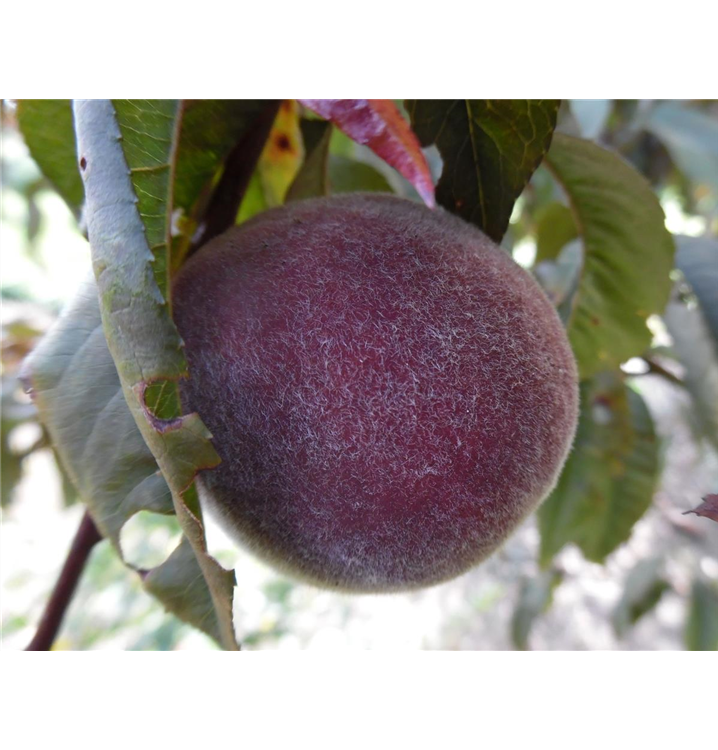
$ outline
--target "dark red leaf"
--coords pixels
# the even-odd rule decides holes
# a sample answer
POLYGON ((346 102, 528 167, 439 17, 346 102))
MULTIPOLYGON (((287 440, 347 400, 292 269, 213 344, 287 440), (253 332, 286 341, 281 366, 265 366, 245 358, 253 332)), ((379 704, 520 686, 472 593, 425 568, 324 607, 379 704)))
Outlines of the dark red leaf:
POLYGON ((418 141, 409 124, 402 116, 395 104, 390 100, 298 100, 306 107, 325 119, 329 120, 356 142, 367 146, 408 180, 415 188, 426 204, 432 209, 435 205, 434 187, 429 168, 418 141))
POLYGON ((709 494, 704 497, 702 503, 697 507, 684 513, 684 515, 691 513, 698 515, 696 516, 706 517, 718 522, 718 494, 709 494))

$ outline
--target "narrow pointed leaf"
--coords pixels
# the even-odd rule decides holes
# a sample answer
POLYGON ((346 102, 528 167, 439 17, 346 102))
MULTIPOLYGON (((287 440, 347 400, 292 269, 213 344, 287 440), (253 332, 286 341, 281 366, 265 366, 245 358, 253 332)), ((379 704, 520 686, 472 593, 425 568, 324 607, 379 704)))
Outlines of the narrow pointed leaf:
POLYGON ((287 201, 323 196, 329 194, 329 150, 332 128, 330 123, 322 121, 310 120, 304 120, 301 124, 305 153, 305 159, 287 194, 287 201))
POLYGON ((301 167, 304 153, 300 128, 298 106, 295 100, 284 100, 279 107, 257 162, 256 168, 251 176, 238 213, 236 223, 241 223, 266 209, 282 205, 288 198, 288 192, 301 167))
POLYGON ((642 353, 650 343, 651 335, 646 325, 648 315, 663 313, 672 286, 669 275, 673 262, 674 244, 665 226, 663 212, 647 181, 618 156, 589 142, 557 133, 545 162, 564 188, 571 204, 584 248, 584 263, 568 326, 568 333, 583 379, 642 353))
POLYGON ((411 100, 406 103, 413 128, 423 146, 437 145, 445 166, 437 186, 437 202, 448 210, 475 224, 496 242, 500 242, 508 226, 514 204, 548 150, 556 123, 559 100, 411 100))
POLYGON ((284 203, 288 190, 298 173, 303 160, 304 152, 300 128, 299 107, 295 100, 284 100, 280 107, 257 165, 257 170, 262 186, 267 207, 274 207, 284 203))
POLYGON ((429 168, 416 136, 393 102, 389 100, 298 100, 306 107, 333 123, 356 142, 367 146, 408 180, 412 184, 426 204, 432 208, 435 204, 434 187, 429 168))
POLYGON ((697 577, 692 586, 691 596, 684 635, 684 639, 687 650, 698 651, 718 651, 718 590, 715 583, 697 577))

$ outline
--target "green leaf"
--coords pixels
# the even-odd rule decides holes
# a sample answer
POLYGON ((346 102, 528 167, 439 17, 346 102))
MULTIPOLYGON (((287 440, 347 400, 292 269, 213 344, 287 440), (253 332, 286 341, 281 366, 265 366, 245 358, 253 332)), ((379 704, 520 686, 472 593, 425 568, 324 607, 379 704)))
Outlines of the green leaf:
POLYGON ((512 616, 511 625, 511 633, 512 641, 516 649, 523 650, 529 649, 528 640, 533 624, 538 617, 549 609, 555 588, 559 585, 563 577, 561 572, 556 570, 540 572, 535 578, 525 578, 522 582, 518 600, 512 616))
MULTIPOLYGON (((121 558, 120 533, 123 525, 138 512, 145 510, 166 515, 175 513, 171 492, 138 428, 125 400, 116 368, 104 336, 95 281, 85 283, 68 309, 33 351, 23 366, 23 378, 32 390, 33 400, 51 438, 62 465, 72 480, 102 534, 109 538, 121 558)), ((182 620, 196 625, 216 639, 220 638, 218 622, 202 572, 195 558, 193 563, 183 552, 181 558, 172 557, 161 566, 161 573, 149 572, 144 581, 145 587, 182 620), (159 576, 163 585, 153 585, 159 576)))
POLYGON ((676 251, 675 260, 676 266, 681 272, 695 294, 718 351, 718 240, 708 237, 698 237, 676 236, 676 251))
POLYGON ((215 466, 219 461, 208 432, 197 414, 183 415, 176 380, 188 376, 181 340, 169 314, 169 277, 158 258, 170 249, 171 213, 171 175, 176 157, 181 109, 176 102, 131 101, 118 104, 105 100, 75 101, 75 119, 86 194, 86 215, 104 332, 119 375, 123 393, 135 421, 169 485, 177 518, 193 549, 210 590, 224 648, 236 648, 232 619, 233 573, 224 570, 208 553, 195 481, 198 470, 215 466), (136 134, 125 138, 132 127, 136 134))
POLYGON ((83 285, 70 306, 33 351, 24 364, 22 374, 62 463, 86 504, 103 536, 108 537, 120 553, 120 531, 125 522, 141 509, 169 515, 174 512, 170 493, 153 456, 139 432, 123 396, 117 370, 106 343, 94 279, 83 285))
POLYGON ((575 240, 570 242, 563 248, 555 260, 543 260, 535 266, 534 273, 550 300, 556 307, 564 326, 568 324, 574 300, 578 287, 583 260, 583 249, 579 241, 575 240))
POLYGON ((675 101, 667 101, 659 104, 652 109, 645 122, 645 128, 663 141, 677 165, 690 179, 699 184, 709 185, 718 191, 718 123, 715 118, 675 101))
POLYGON ((277 114, 257 165, 257 172, 261 181, 266 205, 272 207, 282 205, 285 201, 288 190, 298 173, 304 156, 300 127, 299 108, 295 100, 284 100, 277 114))
POLYGON ((371 165, 339 155, 331 154, 329 160, 329 187, 332 194, 369 191, 370 192, 393 192, 392 187, 383 175, 371 165))
POLYGON ((167 610, 179 618, 213 637, 218 643, 222 643, 220 628, 217 619, 214 615, 214 608, 212 598, 197 561, 197 556, 185 535, 178 546, 164 563, 149 571, 144 577, 143 584, 146 590, 162 602, 167 610))
POLYGON ((536 252, 535 263, 555 259, 563 248, 571 241, 578 237, 578 231, 571 210, 563 204, 556 202, 552 202, 543 207, 537 212, 536 239, 536 252))
POLYGON ((437 145, 444 162, 444 168, 437 187, 436 197, 439 204, 477 226, 497 242, 501 241, 509 222, 515 202, 548 150, 556 123, 559 100, 410 100, 405 103, 413 128, 423 146, 437 145))
POLYGON ((154 269, 158 284, 163 293, 167 289, 169 269, 177 270, 186 256, 197 228, 202 221, 221 171, 232 150, 240 143, 268 105, 264 100, 206 100, 194 101, 172 100, 116 100, 114 104, 126 160, 131 166, 132 180, 151 249, 155 257, 154 269), (175 231, 179 233, 170 247, 167 242, 167 210, 176 216, 175 231))
POLYGON ((250 219, 254 216, 269 208, 264 189, 259 173, 255 171, 252 175, 249 182, 241 203, 237 218, 236 223, 240 224, 250 219))
POLYGON ((718 705, 718 591, 714 583, 699 578, 694 581, 689 614, 685 632, 686 646, 688 650, 688 689, 686 695, 689 732, 689 746, 691 750, 713 750, 718 744, 718 723, 716 719, 716 705, 718 705))
POLYGON ((77 218, 79 216, 84 198, 84 190, 79 171, 71 100, 25 99, 18 101, 17 108, 18 125, 27 145, 31 155, 43 173, 66 202, 77 218))
POLYGON ((622 543, 628 539, 635 524, 650 506, 658 474, 659 465, 657 440, 650 415, 641 397, 634 391, 626 386, 618 374, 608 372, 581 384, 580 399, 582 405, 574 446, 555 489, 539 509, 538 515, 541 538, 540 561, 545 567, 563 546, 569 543, 576 543, 590 561, 601 562, 622 543))
POLYGON ((627 577, 622 595, 612 614, 612 622, 616 635, 620 638, 642 617, 656 606, 665 592, 671 588, 662 573, 662 560, 658 558, 651 558, 637 563, 627 577))
POLYGON ((305 153, 305 160, 287 194, 287 201, 297 200, 328 195, 329 190, 329 178, 328 174, 329 150, 332 132, 332 127, 329 122, 314 120, 302 120, 301 127, 305 153))
POLYGON ((112 102, 121 137, 125 160, 130 170, 132 184, 137 200, 137 209, 141 216, 147 243, 154 257, 152 265, 160 292, 166 300, 169 287, 170 243, 167 228, 171 222, 173 169, 181 119, 180 100, 116 100, 112 102))
POLYGON ((568 335, 577 360, 581 377, 586 378, 642 353, 650 343, 651 335, 645 323, 649 315, 662 312, 668 299, 671 284, 669 276, 673 261, 674 244, 665 226, 662 210, 647 181, 618 156, 589 142, 557 133, 545 162, 562 185, 570 201, 584 247, 584 263, 568 326, 568 335))

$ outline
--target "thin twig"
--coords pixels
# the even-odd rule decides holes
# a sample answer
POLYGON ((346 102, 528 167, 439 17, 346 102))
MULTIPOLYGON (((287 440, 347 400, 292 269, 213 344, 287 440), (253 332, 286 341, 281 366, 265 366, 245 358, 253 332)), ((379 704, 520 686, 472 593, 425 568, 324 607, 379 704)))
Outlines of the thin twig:
POLYGON ((648 374, 656 374, 661 376, 673 383, 681 386, 685 385, 684 381, 655 361, 649 358, 643 357, 644 361, 648 367, 648 374))
POLYGON ((50 745, 50 649, 56 637, 83 570, 93 548, 102 538, 89 514, 85 513, 71 546, 34 637, 25 651, 25 750, 47 750, 50 745))
POLYGON ((71 600, 82 572, 92 549, 102 538, 90 515, 86 512, 81 522, 65 561, 63 568, 53 590, 51 597, 47 604, 36 633, 26 651, 48 651, 54 642, 68 606, 71 600))

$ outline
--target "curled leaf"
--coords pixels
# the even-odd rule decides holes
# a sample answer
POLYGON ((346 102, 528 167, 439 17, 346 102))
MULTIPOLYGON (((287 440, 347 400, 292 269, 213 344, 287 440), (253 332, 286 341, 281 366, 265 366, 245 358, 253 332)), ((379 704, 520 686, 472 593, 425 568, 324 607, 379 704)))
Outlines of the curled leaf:
MULTIPOLYGON (((41 418, 53 442, 62 466, 66 470, 102 535, 108 538, 122 559, 121 534, 123 525, 141 510, 169 516, 174 513, 172 494, 128 407, 103 331, 95 280, 87 280, 70 306, 33 351, 23 365, 23 378, 41 418)), ((205 578, 187 540, 183 538, 179 547, 158 569, 143 572, 143 586, 177 617, 198 627, 220 643, 221 628, 205 578)))
POLYGON ((196 472, 219 462, 208 432, 197 415, 183 415, 176 381, 188 373, 180 339, 169 312, 169 282, 166 257, 171 249, 172 182, 164 178, 175 166, 182 108, 171 102, 141 101, 76 100, 74 109, 79 152, 86 195, 86 212, 93 265, 98 286, 102 326, 120 378, 124 398, 171 491, 174 509, 208 586, 223 645, 228 649, 237 649, 232 620, 233 573, 225 570, 208 554, 197 489, 194 483, 196 472), (138 197, 137 192, 147 185, 145 171, 155 173, 152 196, 138 197), (156 422, 148 417, 148 410, 163 424, 181 417, 179 426, 159 430, 156 422), (146 113, 139 128, 137 112, 146 113))

